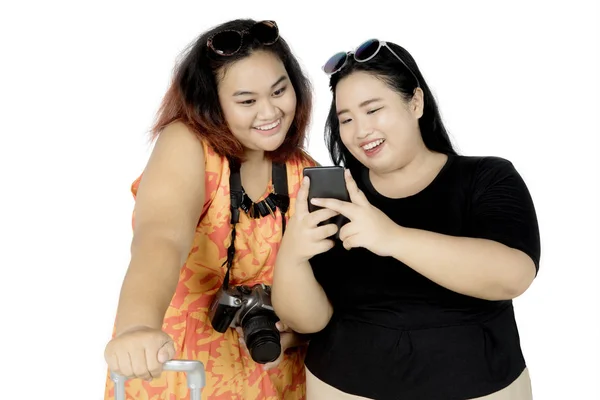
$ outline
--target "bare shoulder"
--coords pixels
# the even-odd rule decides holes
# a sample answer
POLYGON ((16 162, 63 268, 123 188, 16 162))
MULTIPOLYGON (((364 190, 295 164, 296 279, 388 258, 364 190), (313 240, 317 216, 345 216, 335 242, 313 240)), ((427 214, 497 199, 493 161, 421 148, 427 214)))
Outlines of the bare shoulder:
POLYGON ((185 227, 189 231, 197 222, 204 202, 205 166, 204 148, 201 139, 188 127, 182 123, 176 122, 164 128, 156 140, 154 148, 142 175, 137 193, 135 210, 136 216, 136 228, 159 227, 165 231, 169 228, 175 230, 185 227))
POLYGON ((202 144, 201 140, 188 126, 181 122, 174 122, 163 129, 156 140, 155 147, 152 155, 159 153, 165 153, 172 157, 179 155, 172 152, 183 153, 190 157, 194 158, 199 157, 204 158, 204 154, 202 150, 202 144))
MULTIPOLYGON (((204 165, 205 157, 202 143, 199 137, 187 126, 180 122, 176 122, 162 129, 158 137, 144 172, 144 176, 151 175, 177 175, 171 177, 174 178, 183 173, 197 176, 204 173, 204 165)), ((184 176, 179 177, 184 179, 184 176)))

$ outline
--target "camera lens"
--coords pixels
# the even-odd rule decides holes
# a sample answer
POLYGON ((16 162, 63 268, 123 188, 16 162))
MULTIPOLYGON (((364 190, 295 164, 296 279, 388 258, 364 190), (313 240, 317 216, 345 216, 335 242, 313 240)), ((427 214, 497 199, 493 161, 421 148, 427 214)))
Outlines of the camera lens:
POLYGON ((253 360, 258 363, 264 364, 276 360, 279 356, 281 352, 280 335, 278 330, 275 325, 276 322, 272 316, 262 315, 256 315, 247 319, 243 324, 242 328, 244 332, 245 342, 253 360))

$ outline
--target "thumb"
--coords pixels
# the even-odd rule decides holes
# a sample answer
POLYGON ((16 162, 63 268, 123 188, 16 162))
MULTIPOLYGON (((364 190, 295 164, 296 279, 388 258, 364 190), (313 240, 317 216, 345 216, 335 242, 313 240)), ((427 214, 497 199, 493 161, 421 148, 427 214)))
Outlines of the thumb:
POLYGON ((302 217, 309 213, 308 206, 308 199, 310 183, 310 179, 308 177, 304 177, 301 182, 301 184, 298 192, 296 198, 295 213, 302 217))
POLYGON ((370 203, 362 191, 358 187, 349 170, 345 169, 345 175, 346 187, 352 203, 360 205, 370 205, 370 203))
POLYGON ((280 321, 279 320, 276 324, 276 328, 281 332, 288 332, 290 330, 289 327, 282 322, 280 321))
POLYGON ((162 364, 163 363, 173 358, 175 354, 175 349, 173 341, 169 340, 159 349, 157 356, 158 361, 162 364))
POLYGON ((263 370, 267 371, 278 367, 282 359, 282 358, 281 354, 276 360, 263 365, 263 367, 262 365, 263 370))

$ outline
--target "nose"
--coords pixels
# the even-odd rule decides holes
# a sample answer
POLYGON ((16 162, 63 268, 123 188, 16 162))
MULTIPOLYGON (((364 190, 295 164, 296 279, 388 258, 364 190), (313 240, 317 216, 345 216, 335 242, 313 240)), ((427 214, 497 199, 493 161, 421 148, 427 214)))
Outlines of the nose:
POLYGON ((258 117, 259 120, 267 122, 271 122, 279 115, 278 109, 272 102, 269 98, 268 100, 261 102, 261 106, 259 110, 258 117))
POLYGON ((366 118, 356 118, 355 123, 356 121, 355 125, 356 129, 355 134, 356 139, 361 141, 368 137, 373 133, 373 129, 371 125, 364 119, 366 118))

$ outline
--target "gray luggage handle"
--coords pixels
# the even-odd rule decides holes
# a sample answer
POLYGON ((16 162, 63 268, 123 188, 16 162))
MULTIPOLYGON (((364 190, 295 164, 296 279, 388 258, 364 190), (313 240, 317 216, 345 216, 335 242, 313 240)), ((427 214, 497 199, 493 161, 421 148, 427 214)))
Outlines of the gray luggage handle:
MULTIPOLYGON (((187 385, 190 390, 190 400, 201 400, 201 390, 205 385, 205 372, 203 363, 199 361, 185 360, 173 360, 163 363, 163 371, 171 371, 186 372, 187 385)), ((125 393, 125 381, 128 379, 122 375, 114 373, 111 370, 110 375, 111 379, 114 383, 115 389, 115 400, 126 400, 125 393)))

